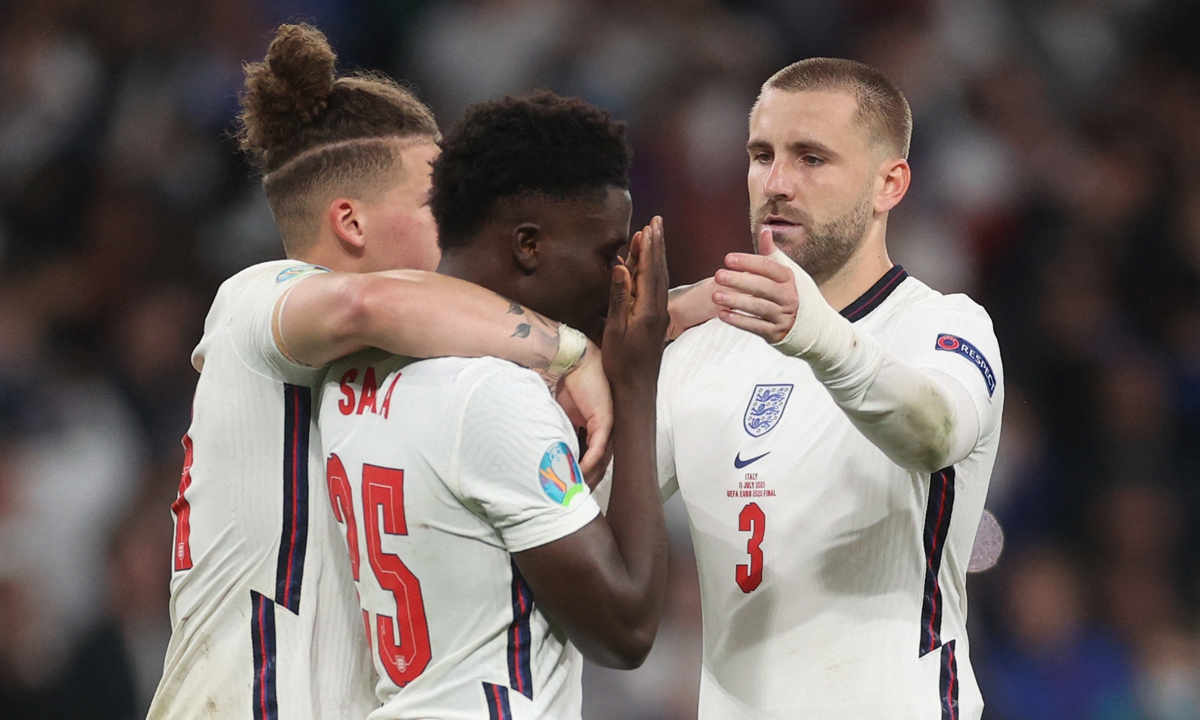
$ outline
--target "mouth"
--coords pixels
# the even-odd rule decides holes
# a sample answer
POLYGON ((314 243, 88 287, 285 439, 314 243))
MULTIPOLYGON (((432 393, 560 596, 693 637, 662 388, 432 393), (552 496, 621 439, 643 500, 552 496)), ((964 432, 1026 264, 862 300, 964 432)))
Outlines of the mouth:
POLYGON ((773 229, 785 229, 798 227, 799 223, 793 221, 778 215, 771 214, 767 216, 764 221, 764 226, 773 229))

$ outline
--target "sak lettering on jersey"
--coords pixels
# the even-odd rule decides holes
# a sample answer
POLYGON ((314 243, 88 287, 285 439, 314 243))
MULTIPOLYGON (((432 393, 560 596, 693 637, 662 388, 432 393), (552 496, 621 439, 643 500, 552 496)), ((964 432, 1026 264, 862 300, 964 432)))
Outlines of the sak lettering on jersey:
POLYGON ((760 437, 770 431, 779 421, 786 407, 794 386, 790 384, 759 384, 755 387, 750 401, 745 412, 743 424, 746 432, 753 437, 760 437))
POLYGON ((981 372, 988 390, 989 397, 993 396, 996 386, 996 380, 995 375, 989 362, 979 350, 971 343, 959 337, 949 334, 942 334, 937 337, 936 347, 937 350, 959 354, 973 363, 981 372))
POLYGON ((547 496, 565 507, 569 506, 573 498, 583 491, 582 477, 580 469, 569 448, 565 443, 558 442, 551 445, 544 454, 540 464, 539 477, 541 485, 547 496))

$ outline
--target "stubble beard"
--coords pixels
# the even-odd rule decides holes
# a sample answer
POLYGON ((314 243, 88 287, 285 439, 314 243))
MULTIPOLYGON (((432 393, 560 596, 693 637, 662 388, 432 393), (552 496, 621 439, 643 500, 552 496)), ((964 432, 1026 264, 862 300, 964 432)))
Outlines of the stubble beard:
POLYGON ((819 284, 832 277, 845 267, 864 242, 872 214, 872 199, 870 193, 865 193, 859 202, 846 214, 823 223, 817 223, 806 213, 797 209, 769 202, 751 214, 751 224, 755 243, 768 214, 776 214, 803 225, 805 237, 802 243, 793 242, 781 232, 772 232, 773 239, 777 247, 802 268, 819 284))

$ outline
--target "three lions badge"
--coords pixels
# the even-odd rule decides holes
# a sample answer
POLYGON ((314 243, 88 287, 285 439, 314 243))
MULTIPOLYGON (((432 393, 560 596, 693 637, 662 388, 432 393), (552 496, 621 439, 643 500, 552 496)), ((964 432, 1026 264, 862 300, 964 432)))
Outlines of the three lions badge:
POLYGON ((774 428, 781 418, 794 387, 792 384, 757 384, 754 389, 752 396, 744 415, 743 423, 745 431, 752 437, 760 437, 774 428))

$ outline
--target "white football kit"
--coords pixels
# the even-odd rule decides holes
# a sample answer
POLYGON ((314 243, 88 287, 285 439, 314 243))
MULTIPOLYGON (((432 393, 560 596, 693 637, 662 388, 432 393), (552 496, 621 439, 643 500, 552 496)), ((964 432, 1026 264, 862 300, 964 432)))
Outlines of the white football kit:
POLYGON ((272 335, 272 318, 278 299, 304 277, 324 270, 292 260, 256 264, 223 283, 206 318, 204 336, 192 355, 195 366, 202 367, 195 395, 192 422, 184 439, 185 461, 179 496, 172 507, 176 520, 170 604, 172 635, 161 680, 149 713, 149 720, 212 717, 254 720, 338 720, 364 717, 378 705, 372 693, 373 674, 339 530, 325 497, 324 464, 313 411, 314 392, 324 372, 292 363, 279 351, 272 335))
POLYGON ((715 320, 687 332, 666 350, 659 388, 659 470, 665 498, 679 489, 689 515, 701 587, 704 645, 699 711, 700 720, 779 719, 978 720, 983 704, 969 660, 965 575, 984 503, 999 436, 1003 389, 998 345, 987 312, 964 296, 943 296, 895 267, 842 314, 900 361, 947 374, 969 393, 981 428, 973 450, 963 461, 931 475, 907 471, 892 461, 851 423, 804 361, 781 354, 760 338, 715 320))
POLYGON ((319 421, 328 465, 328 498, 343 529, 379 680, 376 691, 382 704, 371 719, 515 720, 580 718, 582 699, 582 656, 539 608, 510 555, 569 536, 597 517, 600 509, 587 490, 575 460, 577 443, 572 425, 535 373, 496 358, 445 358, 416 362, 373 350, 339 361, 330 369, 322 395, 319 421))

